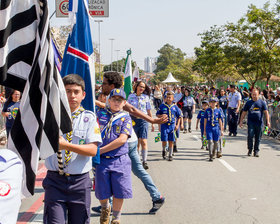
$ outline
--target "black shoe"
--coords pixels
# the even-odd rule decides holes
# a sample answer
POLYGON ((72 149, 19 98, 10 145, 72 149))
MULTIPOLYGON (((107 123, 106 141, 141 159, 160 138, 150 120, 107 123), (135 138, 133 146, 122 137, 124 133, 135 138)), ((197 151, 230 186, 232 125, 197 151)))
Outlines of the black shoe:
POLYGON ((249 156, 253 155, 252 154, 249 150, 247 155, 249 156))
POLYGON ((259 157, 259 153, 258 152, 254 152, 254 157, 259 157))
POLYGON ((209 151, 208 147, 206 147, 206 151, 209 151))
POLYGON ((162 151, 162 158, 165 159, 166 159, 166 151, 162 151))
POLYGON ((234 137, 238 136, 237 135, 237 133, 233 134, 234 137))
POLYGON ((209 159, 209 162, 213 162, 213 158, 211 156, 209 159))
POLYGON ((98 207, 93 207, 91 208, 92 210, 93 211, 100 214, 101 212, 101 206, 96 206, 98 207))
POLYGON ((175 144, 173 147, 173 152, 178 152, 177 147, 175 144))
POLYGON ((154 202, 153 203, 153 207, 150 209, 149 214, 156 214, 157 211, 161 208, 165 201, 165 199, 166 198, 162 197, 160 199, 154 202))
POLYGON ((229 136, 233 135, 231 134, 233 133, 229 132, 229 136))
POLYGON ((173 157, 171 156, 169 156, 168 159, 168 161, 173 161, 173 157))
POLYGON ((190 134, 192 132, 190 128, 188 130, 190 134))
POLYGON ((147 166, 147 162, 143 162, 142 164, 144 169, 146 170, 149 169, 148 164, 147 166))

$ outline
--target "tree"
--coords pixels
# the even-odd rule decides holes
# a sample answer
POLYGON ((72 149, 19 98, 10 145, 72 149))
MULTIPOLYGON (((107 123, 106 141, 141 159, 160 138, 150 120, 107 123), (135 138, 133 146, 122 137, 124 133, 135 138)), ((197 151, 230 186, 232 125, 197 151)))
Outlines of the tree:
POLYGON ((182 52, 180 48, 176 48, 173 46, 169 44, 165 44, 162 48, 158 50, 159 56, 156 64, 157 66, 155 73, 157 73, 161 71, 163 71, 169 66, 167 65, 173 64, 178 66, 181 65, 184 60, 184 57, 186 54, 182 52))

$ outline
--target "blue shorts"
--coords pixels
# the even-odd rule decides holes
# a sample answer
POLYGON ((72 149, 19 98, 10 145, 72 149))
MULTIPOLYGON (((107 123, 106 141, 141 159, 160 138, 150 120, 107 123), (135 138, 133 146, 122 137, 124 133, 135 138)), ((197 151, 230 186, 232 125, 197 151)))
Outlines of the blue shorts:
POLYGON ((175 131, 174 133, 175 125, 173 124, 169 125, 165 124, 162 124, 161 127, 161 141, 173 141, 174 143, 175 139, 175 131))
POLYGON ((148 122, 143 119, 134 119, 132 120, 136 123, 135 124, 133 127, 138 139, 147 139, 148 137, 148 124, 149 126, 148 122))
POLYGON ((220 131, 219 126, 215 126, 217 127, 210 128, 206 128, 207 141, 208 140, 219 141, 220 135, 220 131))
POLYGON ((95 185, 95 194, 97 199, 102 200, 107 199, 113 196, 120 199, 125 199, 132 198, 132 193, 131 170, 131 161, 127 153, 126 154, 115 158, 105 158, 101 156, 101 160, 99 166, 98 164, 96 168, 95 185))

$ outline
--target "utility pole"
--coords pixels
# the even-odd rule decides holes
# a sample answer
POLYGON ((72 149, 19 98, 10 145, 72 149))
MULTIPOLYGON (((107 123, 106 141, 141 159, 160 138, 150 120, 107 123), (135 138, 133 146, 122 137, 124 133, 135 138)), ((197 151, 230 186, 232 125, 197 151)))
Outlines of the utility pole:
POLYGON ((112 65, 113 61, 113 41, 116 39, 113 38, 108 39, 111 41, 111 71, 113 71, 112 69, 113 63, 112 65))
POLYGON ((101 48, 100 45, 101 47, 101 43, 100 34, 101 34, 100 29, 100 23, 104 21, 102 20, 96 20, 94 21, 98 23, 99 37, 99 44, 98 42, 99 48, 99 83, 101 83, 101 48))

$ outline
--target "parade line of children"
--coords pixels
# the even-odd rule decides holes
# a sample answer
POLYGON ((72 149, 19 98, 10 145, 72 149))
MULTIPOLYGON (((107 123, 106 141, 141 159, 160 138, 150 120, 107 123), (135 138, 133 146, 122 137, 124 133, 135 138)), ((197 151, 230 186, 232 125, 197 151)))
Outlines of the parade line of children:
MULTIPOLYGON (((66 223, 66 219, 69 223, 82 224, 90 222, 91 186, 91 181, 89 175, 92 165, 91 157, 95 158, 100 153, 100 160, 94 164, 95 170, 95 194, 101 205, 100 224, 109 224, 111 211, 112 213, 111 224, 119 224, 124 199, 132 198, 131 168, 131 160, 129 156, 129 147, 128 140, 132 135, 132 121, 130 115, 123 111, 126 101, 126 95, 122 89, 118 88, 112 89, 108 97, 108 103, 106 107, 97 111, 96 116, 93 112, 85 110, 80 104, 85 97, 85 84, 83 79, 77 75, 72 74, 63 78, 64 83, 72 115, 73 125, 73 132, 66 134, 60 138, 59 147, 62 151, 63 163, 63 174, 62 176, 57 156, 54 155, 46 159, 45 164, 48 170, 47 175, 43 182, 43 186, 45 190, 44 223, 66 223), (112 197, 112 204, 109 202, 112 197)), ((179 130, 184 128, 183 123, 183 114, 179 107, 174 102, 174 93, 171 91, 167 91, 164 103, 161 104, 156 114, 159 117, 168 117, 167 121, 161 125, 162 157, 171 161, 173 160, 173 150, 174 144, 179 136, 179 130)), ((203 110, 199 111, 197 126, 200 119, 202 136, 207 136, 210 161, 215 157, 215 153, 218 149, 217 157, 221 157, 221 147, 218 147, 218 143, 223 133, 222 110, 216 108, 217 98, 210 98, 210 108, 208 108, 208 102, 203 102, 203 110)), ((161 207, 165 199, 161 196, 153 202, 153 206, 151 214, 153 214, 161 207)))

